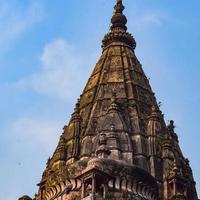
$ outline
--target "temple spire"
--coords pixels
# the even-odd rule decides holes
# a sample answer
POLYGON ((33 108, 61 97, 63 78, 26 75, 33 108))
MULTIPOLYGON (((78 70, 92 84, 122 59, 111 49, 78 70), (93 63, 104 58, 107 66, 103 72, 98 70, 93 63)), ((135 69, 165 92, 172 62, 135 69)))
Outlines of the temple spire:
POLYGON ((117 0, 115 7, 114 5, 115 12, 114 10, 114 15, 112 16, 111 23, 112 23, 111 30, 120 28, 121 29, 125 31, 127 30, 126 23, 127 23, 127 19, 125 15, 124 16, 123 11, 125 7, 123 5, 122 0, 117 0))
MULTIPOLYGON (((85 199, 121 199, 178 200, 197 200, 195 185, 191 169, 188 162, 182 154, 174 128, 175 128, 173 120, 167 128, 164 121, 164 117, 159 107, 149 82, 139 61, 136 56, 135 51, 136 43, 134 38, 127 30, 127 19, 123 12, 124 8, 122 0, 115 0, 114 12, 112 15, 110 31, 104 37, 102 43, 103 51, 76 105, 69 123, 65 126, 64 131, 55 152, 49 161, 43 174, 35 200, 85 199)), ((32 200, 26 197, 19 200, 32 200)))

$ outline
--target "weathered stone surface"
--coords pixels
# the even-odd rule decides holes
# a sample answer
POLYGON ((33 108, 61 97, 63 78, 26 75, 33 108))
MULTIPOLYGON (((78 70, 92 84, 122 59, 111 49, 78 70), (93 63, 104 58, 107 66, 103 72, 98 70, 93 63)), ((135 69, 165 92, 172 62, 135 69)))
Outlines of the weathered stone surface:
POLYGON ((195 184, 189 162, 183 155, 180 149, 177 135, 174 130, 175 126, 173 121, 167 126, 148 80, 134 52, 136 45, 135 39, 127 31, 126 23, 127 21, 123 13, 124 6, 122 4, 122 0, 117 0, 114 14, 112 18, 112 24, 110 32, 103 38, 103 52, 92 73, 81 96, 76 105, 69 124, 65 126, 58 145, 52 157, 48 159, 47 165, 39 185, 39 190, 36 196, 36 200, 63 200, 104 198, 111 199, 130 199, 169 200, 176 199, 197 200, 195 184))

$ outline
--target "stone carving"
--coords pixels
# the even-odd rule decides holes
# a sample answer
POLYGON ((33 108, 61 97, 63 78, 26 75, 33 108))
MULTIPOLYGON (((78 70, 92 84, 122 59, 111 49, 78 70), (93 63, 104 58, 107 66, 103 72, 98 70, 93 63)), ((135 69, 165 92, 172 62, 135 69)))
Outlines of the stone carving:
MULTIPOLYGON (((189 162, 183 155, 179 146, 178 136, 175 132, 175 126, 173 121, 167 126, 164 120, 164 116, 161 112, 148 80, 143 71, 142 66, 136 57, 134 50, 136 46, 135 40, 131 34, 127 32, 126 22, 128 21, 123 13, 124 8, 122 0, 117 0, 114 13, 112 18, 110 32, 106 34, 102 42, 103 51, 100 59, 97 63, 93 72, 76 106, 68 125, 66 126, 53 155, 48 161, 41 180, 39 184, 39 190, 34 200, 47 200, 102 199, 110 198, 114 200, 125 199, 162 200, 184 199, 185 200, 198 200, 192 172, 189 162)), ((32 200, 27 195, 18 200, 32 200)))

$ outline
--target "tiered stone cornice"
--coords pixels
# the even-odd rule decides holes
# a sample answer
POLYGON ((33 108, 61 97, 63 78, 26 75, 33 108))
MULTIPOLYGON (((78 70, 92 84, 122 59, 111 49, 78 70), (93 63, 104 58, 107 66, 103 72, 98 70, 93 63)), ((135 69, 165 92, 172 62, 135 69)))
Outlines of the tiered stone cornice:
POLYGON ((119 30, 116 30, 112 31, 105 35, 103 40, 102 41, 102 48, 104 49, 110 45, 115 42, 120 42, 125 44, 133 49, 137 48, 136 47, 136 43, 134 38, 130 33, 126 32, 123 30, 117 29, 119 30))

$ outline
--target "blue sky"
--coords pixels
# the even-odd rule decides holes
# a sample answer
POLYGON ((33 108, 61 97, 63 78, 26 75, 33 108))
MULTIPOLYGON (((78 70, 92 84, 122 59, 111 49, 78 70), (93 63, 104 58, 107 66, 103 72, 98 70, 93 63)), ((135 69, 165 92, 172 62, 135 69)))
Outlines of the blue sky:
MULTIPOLYGON (((0 89, 1 93, 0 100, 0 130, 1 134, 0 147, 0 199, 9 200, 17 199, 21 195, 26 194, 33 196, 37 189, 36 185, 40 180, 46 161, 52 154, 58 141, 59 136, 62 132, 62 127, 68 122, 74 103, 80 94, 101 52, 101 40, 104 34, 108 31, 110 18, 113 10, 114 0, 61 0, 57 1, 37 0, 0 0, 0 89)), ((199 166, 200 162, 199 149, 200 135, 198 129, 200 114, 200 86, 199 82, 200 70, 200 31, 199 24, 200 14, 199 10, 200 0, 185 1, 163 0, 125 0, 126 12, 128 19, 129 32, 133 33, 137 43, 136 53, 150 81, 158 100, 162 102, 162 109, 166 120, 175 119, 176 129, 184 155, 190 159, 197 185, 197 190, 200 195, 200 177, 199 166)))

